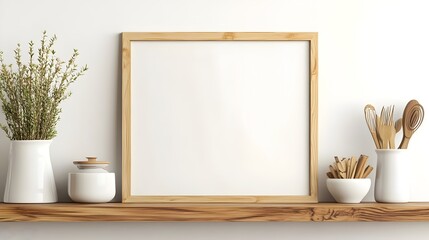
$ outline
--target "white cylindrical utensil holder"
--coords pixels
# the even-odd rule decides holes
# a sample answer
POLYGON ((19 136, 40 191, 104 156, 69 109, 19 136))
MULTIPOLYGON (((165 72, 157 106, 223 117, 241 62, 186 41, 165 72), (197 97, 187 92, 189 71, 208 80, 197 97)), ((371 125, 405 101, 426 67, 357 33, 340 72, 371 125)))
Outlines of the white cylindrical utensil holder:
POLYGON ((409 202, 410 193, 409 178, 409 162, 407 149, 376 149, 377 157, 377 165, 375 187, 375 199, 377 202, 390 203, 404 203, 409 202))

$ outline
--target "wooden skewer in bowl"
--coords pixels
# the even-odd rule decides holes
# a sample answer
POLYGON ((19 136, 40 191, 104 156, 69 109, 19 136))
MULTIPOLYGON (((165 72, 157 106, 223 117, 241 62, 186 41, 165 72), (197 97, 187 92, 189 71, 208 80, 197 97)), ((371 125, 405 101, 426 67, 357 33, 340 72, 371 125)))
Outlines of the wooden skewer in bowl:
POLYGON ((327 176, 330 178, 348 179, 361 178, 367 178, 374 168, 366 164, 369 156, 364 155, 360 155, 359 160, 358 158, 357 162, 355 157, 348 158, 344 158, 340 161, 336 156, 334 164, 329 166, 329 172, 327 172, 327 176))

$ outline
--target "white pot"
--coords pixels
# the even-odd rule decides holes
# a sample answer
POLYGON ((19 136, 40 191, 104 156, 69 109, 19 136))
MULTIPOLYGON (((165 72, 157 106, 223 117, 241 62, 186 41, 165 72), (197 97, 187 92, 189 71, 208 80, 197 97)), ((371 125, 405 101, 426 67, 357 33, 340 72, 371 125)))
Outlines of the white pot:
POLYGON ((115 194, 115 174, 113 173, 93 172, 95 173, 69 173, 68 184, 68 193, 70 197, 74 202, 91 203, 103 203, 108 202, 114 198, 115 194))
POLYGON ((408 157, 408 151, 405 149, 376 149, 377 157, 377 166, 375 186, 375 199, 377 202, 392 203, 404 203, 409 202, 410 193, 409 178, 409 167, 410 163, 408 157))
POLYGON ((109 173, 104 168, 108 166, 109 162, 97 161, 95 157, 87 157, 88 161, 74 161, 73 163, 77 166, 79 170, 73 173, 69 173, 68 180, 68 193, 70 197, 74 202, 95 203, 103 203, 111 201, 114 197, 116 192, 115 181, 115 173, 109 173))
POLYGON ((48 203, 57 202, 57 193, 50 157, 50 145, 53 140, 20 140, 20 141, 11 141, 9 156, 9 165, 7 175, 4 198, 4 202, 9 203, 48 203))
POLYGON ((363 179, 333 179, 327 178, 327 187, 329 191, 336 201, 340 203, 360 203, 364 197, 365 197, 369 190, 371 185, 371 179, 367 178, 363 179))

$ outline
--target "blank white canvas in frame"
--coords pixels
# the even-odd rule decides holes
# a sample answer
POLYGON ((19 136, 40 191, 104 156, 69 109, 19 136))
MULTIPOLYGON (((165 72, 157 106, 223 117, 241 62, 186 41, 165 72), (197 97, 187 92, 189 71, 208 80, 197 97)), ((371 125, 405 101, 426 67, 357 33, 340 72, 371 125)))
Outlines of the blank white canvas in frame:
POLYGON ((310 61, 308 41, 139 41, 131 43, 132 50, 131 59, 131 130, 131 184, 131 195, 148 196, 170 196, 251 195, 310 195, 309 130, 310 84, 309 77, 310 61))

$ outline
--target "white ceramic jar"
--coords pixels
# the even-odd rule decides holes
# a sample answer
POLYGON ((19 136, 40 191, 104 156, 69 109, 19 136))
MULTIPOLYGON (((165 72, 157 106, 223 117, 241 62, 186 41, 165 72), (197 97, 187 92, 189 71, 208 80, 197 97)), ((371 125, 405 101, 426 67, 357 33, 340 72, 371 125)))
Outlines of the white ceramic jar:
POLYGON ((70 197, 74 202, 93 203, 103 203, 111 201, 115 195, 115 173, 110 173, 103 169, 108 166, 109 162, 97 161, 95 157, 87 157, 87 161, 74 161, 73 163, 77 166, 79 170, 73 173, 69 173, 68 180, 68 193, 70 197))
POLYGON ((409 166, 411 165, 408 156, 408 149, 376 149, 377 157, 377 166, 375 186, 375 199, 377 202, 388 203, 405 203, 409 202, 410 195, 409 174, 409 166))

